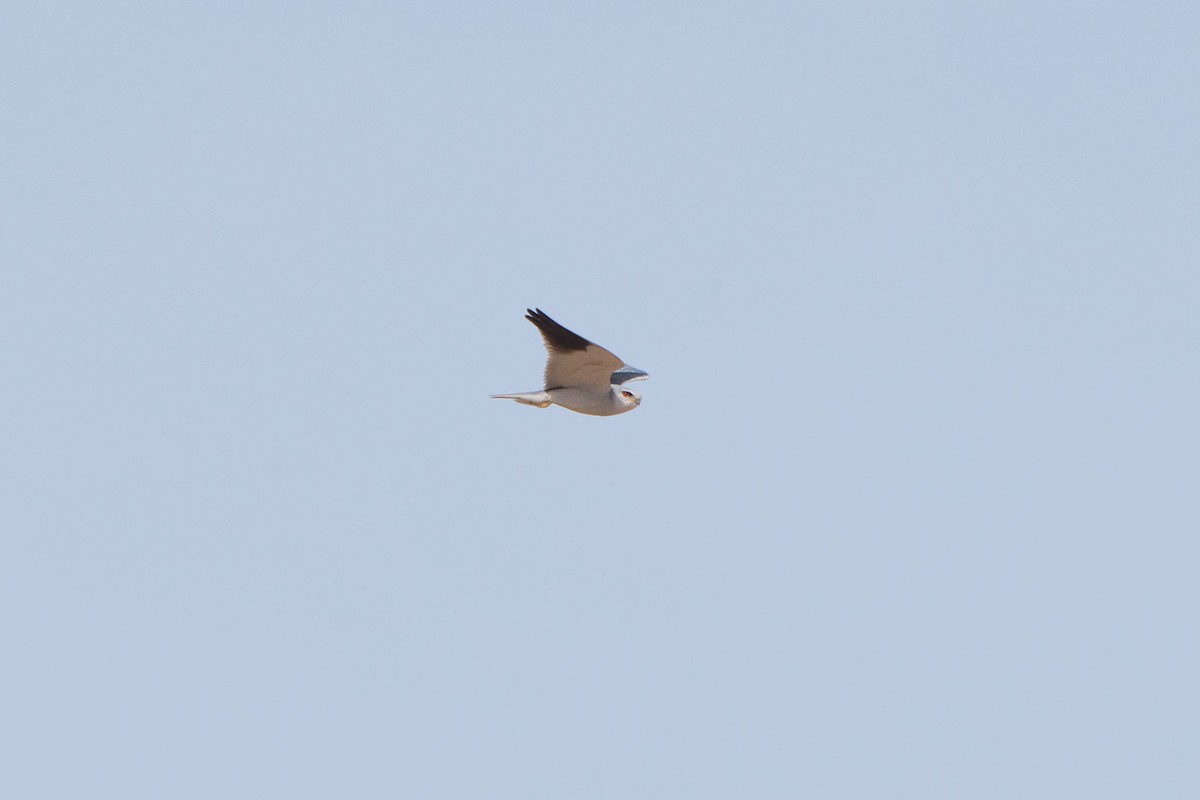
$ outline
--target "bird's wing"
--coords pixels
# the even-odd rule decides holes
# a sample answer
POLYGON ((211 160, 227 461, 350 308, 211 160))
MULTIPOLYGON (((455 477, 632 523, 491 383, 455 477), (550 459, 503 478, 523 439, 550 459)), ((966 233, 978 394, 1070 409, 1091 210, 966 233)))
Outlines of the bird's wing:
POLYGON ((610 379, 610 383, 616 385, 620 385, 630 381, 645 380, 650 377, 646 372, 628 365, 623 365, 620 369, 612 373, 610 379))
POLYGON ((544 375, 545 389, 572 387, 608 391, 613 372, 624 366, 622 361, 607 350, 568 330, 537 309, 528 311, 526 318, 540 330, 548 355, 544 375))

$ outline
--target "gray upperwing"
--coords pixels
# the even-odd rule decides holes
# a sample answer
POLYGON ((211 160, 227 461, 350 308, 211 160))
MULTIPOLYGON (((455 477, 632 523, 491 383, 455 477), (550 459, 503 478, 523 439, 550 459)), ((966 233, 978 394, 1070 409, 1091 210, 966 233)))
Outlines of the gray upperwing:
POLYGON ((624 364, 621 369, 613 372, 611 378, 611 384, 616 385, 621 385, 629 381, 644 380, 649 378, 648 373, 636 368, 624 364))

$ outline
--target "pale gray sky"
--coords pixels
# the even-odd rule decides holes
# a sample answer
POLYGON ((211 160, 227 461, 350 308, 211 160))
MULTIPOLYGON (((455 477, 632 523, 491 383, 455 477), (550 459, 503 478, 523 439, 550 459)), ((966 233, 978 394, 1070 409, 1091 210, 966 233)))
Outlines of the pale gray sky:
POLYGON ((1197 359, 1200 336, 1200 8, 1193 3, 361 3, 10 3, 0 15, 0 375, 0 637, 0 796, 30 798, 1190 798, 1200 796, 1197 359), (638 411, 604 419, 489 400, 488 393, 537 389, 544 355, 523 309, 535 306, 653 375, 638 411))

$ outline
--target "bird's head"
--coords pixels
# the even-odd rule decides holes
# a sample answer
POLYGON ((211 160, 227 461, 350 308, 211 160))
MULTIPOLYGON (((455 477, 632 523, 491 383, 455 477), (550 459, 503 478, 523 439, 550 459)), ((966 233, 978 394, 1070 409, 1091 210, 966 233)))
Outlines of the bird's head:
POLYGON ((614 388, 618 401, 624 406, 630 409, 635 408, 641 403, 641 396, 637 393, 623 386, 615 386, 614 388))

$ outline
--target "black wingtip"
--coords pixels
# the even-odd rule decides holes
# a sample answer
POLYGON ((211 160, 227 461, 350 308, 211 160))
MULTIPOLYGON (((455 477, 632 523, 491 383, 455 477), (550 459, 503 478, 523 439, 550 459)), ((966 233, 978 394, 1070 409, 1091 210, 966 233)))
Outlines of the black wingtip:
POLYGON ((526 319, 535 325, 542 334, 547 346, 556 351, 565 352, 584 350, 589 346, 589 341, 567 329, 552 319, 540 309, 527 309, 526 319))

